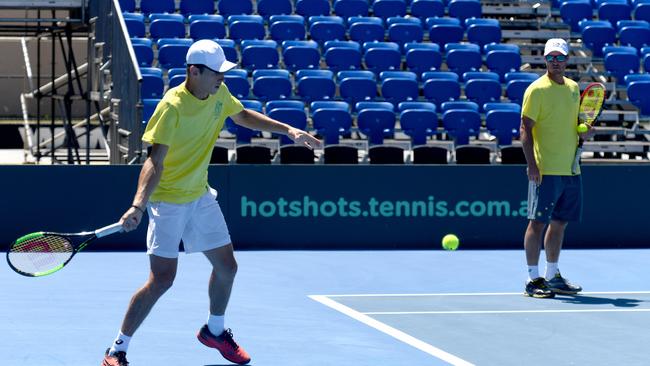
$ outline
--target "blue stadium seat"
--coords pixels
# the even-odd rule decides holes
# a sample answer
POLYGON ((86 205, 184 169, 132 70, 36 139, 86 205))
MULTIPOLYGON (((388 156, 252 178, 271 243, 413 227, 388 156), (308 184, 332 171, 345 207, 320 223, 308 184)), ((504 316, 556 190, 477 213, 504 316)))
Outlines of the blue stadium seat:
POLYGON ((500 75, 501 80, 503 81, 506 73, 520 70, 521 64, 521 57, 519 53, 510 51, 500 50, 495 50, 493 51, 489 51, 486 55, 486 64, 489 70, 493 71, 500 75))
POLYGON ((476 111, 468 109, 453 109, 443 112, 442 119, 443 128, 454 138, 455 145, 468 145, 471 136, 477 136, 480 131, 481 121, 480 114, 476 111))
POLYGON ((650 3, 637 3, 634 8, 633 15, 634 13, 634 19, 638 20, 642 20, 649 21, 650 23, 650 3))
POLYGON ((481 111, 484 104, 488 102, 499 102, 502 94, 502 90, 500 82, 492 79, 482 78, 476 78, 465 82, 465 86, 464 89, 467 99, 476 103, 480 106, 481 111))
POLYGON ((625 26, 619 30, 619 41, 621 45, 629 45, 634 47, 640 50, 642 47, 650 45, 650 27, 646 26, 625 26))
POLYGON ((366 102, 362 105, 360 101, 357 105, 356 109, 359 111, 357 117, 357 124, 360 132, 366 136, 370 145, 379 145, 383 144, 385 135, 390 135, 394 133, 396 119, 392 104, 387 103, 390 109, 388 109, 377 102, 366 102))
POLYGON ((138 13, 130 12, 123 12, 122 15, 124 19, 133 19, 138 20, 143 22, 145 21, 145 17, 144 14, 137 12, 138 13))
POLYGON ((642 20, 620 20, 615 24, 618 32, 619 32, 625 27, 633 27, 650 28, 650 24, 648 21, 642 20))
POLYGON ((239 42, 242 40, 250 40, 254 39, 263 40, 266 34, 263 18, 258 15, 228 15, 229 38, 239 42))
POLYGON ((419 75, 427 71, 434 71, 439 69, 442 63, 442 55, 440 51, 440 47, 434 43, 408 43, 404 45, 406 66, 411 71, 419 75))
POLYGON ((378 74, 383 71, 392 70, 401 70, 401 53, 397 44, 392 42, 367 42, 363 44, 364 52, 363 58, 367 69, 372 71, 378 74))
POLYGON ((616 30, 610 25, 606 25, 602 23, 590 23, 584 20, 579 23, 582 30, 583 44, 590 49, 595 57, 602 57, 602 50, 603 46, 616 43, 616 30))
POLYGON ((124 19, 127 29, 128 33, 131 38, 136 37, 140 38, 144 38, 146 35, 145 25, 143 20, 136 19, 132 18, 124 19))
POLYGON ((479 45, 472 43, 451 42, 444 45, 444 51, 448 53, 449 51, 454 50, 468 50, 476 52, 481 52, 481 48, 479 45))
POLYGON ((407 8, 405 0, 376 0, 372 3, 373 15, 385 19, 389 17, 402 17, 406 15, 406 8, 407 8))
POLYGON ((181 14, 187 17, 192 14, 213 14, 215 9, 215 5, 214 0, 181 0, 179 8, 181 14))
POLYGON ((242 56, 242 67, 246 68, 250 70, 257 69, 273 69, 278 67, 279 57, 277 50, 277 42, 270 40, 244 40, 241 42, 242 56))
POLYGON ((621 85, 625 84, 624 78, 626 75, 638 72, 640 67, 640 61, 635 48, 619 47, 608 46, 603 50, 604 56, 604 67, 607 72, 616 79, 617 84, 621 85))
POLYGON ((519 54, 520 53, 520 49, 518 45, 514 44, 506 43, 490 43, 492 44, 487 44, 483 46, 482 50, 484 54, 486 54, 491 51, 501 50, 504 51, 511 51, 519 54))
POLYGON ((532 81, 536 80, 540 77, 537 73, 529 72, 510 72, 505 74, 505 81, 506 83, 513 80, 528 80, 532 81))
POLYGON ((305 17, 317 15, 330 15, 330 2, 327 0, 297 0, 295 4, 296 9, 296 13, 305 17))
POLYGON ((389 111, 393 111, 394 107, 391 103, 387 102, 375 101, 364 101, 362 102, 358 102, 355 106, 355 110, 358 111, 365 109, 381 109, 389 111))
POLYGON ((350 129, 352 125, 352 118, 349 111, 349 104, 345 102, 325 101, 327 102, 312 102, 310 108, 312 112, 312 118, 314 129, 323 137, 325 145, 339 144, 340 140, 340 136, 346 135, 350 133, 350 129))
POLYGON ((644 81, 634 81, 628 84, 627 90, 628 100, 633 104, 639 109, 640 114, 646 116, 650 115, 650 81, 644 81))
POLYGON ((624 77, 625 83, 627 85, 628 85, 632 82, 637 81, 650 81, 650 74, 646 73, 637 73, 635 74, 629 74, 624 77))
POLYGON ((172 20, 184 23, 186 19, 185 18, 182 14, 174 13, 150 13, 148 17, 149 23, 153 22, 155 20, 161 19, 172 20))
POLYGON ((360 50, 360 46, 357 42, 351 41, 326 41, 324 47, 325 51, 324 56, 327 66, 334 72, 338 72, 342 70, 353 70, 360 69, 362 56, 360 50))
POLYGON ((184 82, 186 78, 186 75, 184 74, 182 75, 176 75, 169 79, 168 85, 170 89, 177 86, 184 82))
POLYGON ((200 19, 191 21, 189 29, 190 34, 190 38, 196 41, 202 39, 213 39, 217 38, 222 39, 226 37, 226 32, 222 17, 218 15, 212 15, 213 18, 209 19, 200 19))
POLYGON ((482 58, 480 52, 466 49, 454 49, 446 53, 446 62, 448 67, 450 71, 456 72, 459 76, 468 71, 475 71, 480 69, 482 64, 482 58))
POLYGON ((335 0, 333 4, 334 13, 337 15, 346 19, 353 16, 368 16, 369 5, 367 0, 335 0))
POLYGON ((477 44, 482 48, 486 45, 492 43, 500 43, 502 36, 499 21, 495 19, 473 19, 471 18, 466 20, 467 34, 467 38, 469 42, 477 44))
POLYGON ((295 71, 301 69, 318 69, 320 62, 320 54, 318 48, 318 44, 314 41, 284 41, 282 44, 282 49, 283 61, 286 68, 291 71, 295 71))
POLYGON ((289 0, 257 0, 257 13, 263 17, 267 18, 273 15, 285 15, 292 14, 293 12, 292 2, 289 0))
POLYGON ((410 137, 413 145, 425 145, 428 137, 436 134, 438 125, 438 119, 435 110, 425 109, 414 109, 405 109, 400 114, 400 125, 404 133, 410 137))
POLYGON ((406 101, 413 101, 418 99, 419 94, 419 90, 416 73, 404 71, 385 71, 380 73, 381 89, 381 93, 385 100, 393 104, 397 111, 399 103, 406 101))
POLYGON ((435 112, 436 110, 436 105, 432 103, 428 102, 412 101, 407 101, 399 103, 398 108, 398 112, 402 112, 408 109, 427 110, 435 112))
POLYGON ((248 97, 250 90, 250 84, 248 80, 247 70, 237 69, 232 69, 225 73, 225 77, 224 81, 232 95, 240 99, 244 99, 248 97))
POLYGON ((483 105, 483 109, 486 113, 493 110, 503 110, 514 111, 520 113, 521 111, 521 107, 519 104, 507 102, 490 102, 483 105))
MULTIPOLYGON (((269 112, 267 108, 267 115, 272 118, 287 124, 298 129, 305 130, 307 125, 307 117, 304 109, 282 107, 280 108, 273 108, 269 112)), ((293 142, 288 136, 284 135, 279 135, 280 145, 293 144, 293 142)))
POLYGON ((236 45, 234 41, 229 39, 215 39, 214 41, 220 45, 224 51, 225 56, 227 60, 232 62, 235 63, 239 63, 239 57, 236 49, 235 46, 236 45))
POLYGON ((348 21, 348 33, 351 41, 352 40, 360 43, 372 41, 383 41, 385 37, 385 31, 382 19, 377 17, 350 17, 348 21))
POLYGON ((140 70, 142 76, 141 91, 141 99, 151 99, 162 98, 164 89, 164 83, 162 75, 162 70, 158 68, 142 67, 140 70))
POLYGON ((279 69, 271 69, 267 70, 257 70, 253 71, 253 94, 262 100, 266 100, 285 99, 291 97, 291 87, 290 75, 287 70, 279 69))
POLYGON ((498 145, 511 145, 513 138, 519 138, 519 129, 521 122, 521 116, 519 111, 498 109, 494 110, 486 111, 486 127, 491 134, 497 137, 498 145))
POLYGON ((460 78, 458 74, 455 73, 450 71, 430 71, 428 72, 424 72, 421 76, 422 81, 425 81, 431 79, 445 79, 454 81, 458 82, 460 78))
MULTIPOLYGON (((256 137, 260 135, 259 131, 252 130, 242 126, 235 124, 229 116, 225 121, 225 127, 228 131, 236 136, 236 140, 237 144, 250 144, 252 141, 252 137, 256 137)), ((260 113, 263 113, 262 102, 255 100, 240 100, 244 108, 256 111, 260 113)))
POLYGON ((469 72, 465 72, 462 76, 462 79, 466 82, 470 80, 477 79, 487 79, 496 81, 500 81, 500 77, 497 73, 493 72, 485 71, 467 71, 469 72))
POLYGON ((149 31, 152 39, 156 40, 162 38, 185 38, 185 25, 182 21, 171 19, 157 19, 150 22, 149 31))
POLYGON ((459 109, 466 109, 478 112, 480 107, 475 102, 464 100, 460 100, 456 101, 451 101, 442 103, 439 110, 443 113, 450 110, 459 109))
POLYGON ((389 18, 388 35, 389 41, 397 43, 401 45, 412 42, 421 42, 423 38, 423 29, 420 21, 413 18, 389 18), (397 19, 391 22, 390 19, 397 19))
POLYGON ((154 55, 152 47, 152 42, 150 39, 142 38, 132 38, 131 41, 139 67, 150 67, 153 61, 154 55))
POLYGON ((423 87, 424 97, 438 106, 445 102, 456 100, 460 98, 461 88, 459 83, 457 80, 438 78, 434 78, 425 79, 423 87))
MULTIPOLYGON (((460 42, 464 36, 464 30, 460 24, 460 22, 456 19, 457 24, 443 23, 442 24, 434 23, 430 25, 429 32, 429 37, 430 41, 439 45, 442 47, 448 43, 460 42)), ((430 23, 429 19, 437 19, 435 18, 430 18, 426 20, 428 25, 430 23)), ((444 18, 437 18, 440 19, 446 19, 444 18)))
POLYGON ((609 2, 612 0, 607 0, 598 6, 598 16, 599 20, 603 20, 610 21, 611 24, 616 24, 620 20, 625 20, 630 19, 631 10, 631 6, 626 2, 609 2))
POLYGON ((266 102, 265 108, 267 113, 277 108, 281 108, 296 109, 301 111, 305 111, 305 102, 298 100, 274 100, 266 102))
POLYGON ((219 0, 217 6, 219 14, 226 17, 231 15, 252 14, 253 10, 253 5, 251 0, 219 0))
POLYGON ((158 63, 161 68, 168 69, 178 67, 186 67, 186 56, 189 46, 185 45, 177 44, 166 44, 158 48, 158 63))
POLYGON ((140 9, 143 14, 148 15, 152 13, 175 13, 175 0, 140 0, 140 9))
POLYGON ((292 40, 305 40, 305 31, 304 18, 299 15, 274 15, 270 17, 270 32, 271 38, 277 41, 292 40))
POLYGON ((298 70, 296 73, 296 84, 297 94, 301 96, 303 100, 309 102, 317 100, 326 100, 331 99, 334 97, 336 90, 336 85, 334 81, 334 75, 332 71, 328 70, 298 70))
POLYGON ((444 3, 440 0, 413 0, 410 5, 410 12, 411 16, 419 18, 424 21, 426 18, 433 17, 443 17, 445 13, 445 7, 444 3))
POLYGON ((448 4, 448 13, 450 17, 458 18, 461 22, 461 24, 464 24, 465 20, 469 18, 482 18, 482 8, 480 0, 451 0, 448 4))
POLYGON ((143 106, 142 119, 143 124, 147 124, 149 120, 153 114, 157 106, 161 99, 155 98, 157 99, 142 99, 143 106))
POLYGON ((123 12, 134 12, 136 7, 135 0, 119 0, 119 4, 122 11, 123 12))
POLYGON ((337 16, 311 16, 309 19, 309 32, 312 40, 321 43, 332 40, 345 40, 345 28, 342 18, 337 16))
POLYGON ((377 87, 374 73, 366 70, 361 70, 357 71, 339 71, 337 74, 337 80, 339 84, 340 94, 344 100, 354 106, 359 102, 373 100, 377 95, 377 87))
POLYGON ((186 75, 186 68, 182 67, 184 68, 171 68, 167 70, 167 75, 169 79, 173 78, 174 76, 181 75, 186 75))
POLYGON ((563 1, 560 6, 560 15, 564 22, 565 23, 571 26, 571 31, 576 32, 580 32, 579 22, 586 19, 591 20, 593 13, 593 9, 590 0, 572 0, 568 1, 563 1))
POLYGON ((193 41, 192 39, 182 38, 161 38, 156 41, 156 44, 159 51, 163 46, 168 45, 181 45, 189 47, 192 45, 193 41))
POLYGON ((526 79, 514 79, 507 82, 506 87, 506 97, 512 102, 521 105, 523 101, 523 98, 525 91, 528 87, 534 80, 526 79))

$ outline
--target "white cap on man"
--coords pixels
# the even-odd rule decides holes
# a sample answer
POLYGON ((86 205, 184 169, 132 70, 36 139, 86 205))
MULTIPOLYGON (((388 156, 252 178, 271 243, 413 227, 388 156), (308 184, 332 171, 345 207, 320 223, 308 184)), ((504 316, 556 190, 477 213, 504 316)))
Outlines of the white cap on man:
POLYGON ((236 64, 226 60, 224 52, 220 45, 214 41, 205 39, 206 40, 200 40, 192 44, 189 49, 186 56, 186 61, 187 65, 204 65, 213 71, 223 73, 237 66, 236 64))
POLYGON ((544 56, 545 56, 552 52, 559 52, 563 55, 567 56, 569 52, 569 47, 567 43, 564 39, 557 38, 553 38, 546 41, 544 52, 544 56))

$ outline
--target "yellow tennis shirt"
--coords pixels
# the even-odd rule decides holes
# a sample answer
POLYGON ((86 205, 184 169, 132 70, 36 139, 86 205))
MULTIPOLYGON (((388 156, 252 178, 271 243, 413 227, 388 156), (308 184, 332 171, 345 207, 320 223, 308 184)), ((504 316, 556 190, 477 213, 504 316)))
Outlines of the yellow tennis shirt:
POLYGON ((565 77, 563 86, 551 80, 546 73, 531 84, 525 91, 522 107, 522 116, 526 116, 535 122, 532 132, 534 143, 534 153, 537 164, 542 175, 572 175, 571 168, 574 158, 578 140, 577 125, 579 102, 579 87, 577 83, 565 77))
POLYGON ((150 197, 151 202, 161 201, 173 203, 188 203, 198 198, 207 191, 207 170, 213 148, 226 118, 243 110, 242 104, 231 95, 226 85, 222 83, 217 92, 203 101, 192 95, 183 83, 167 91, 148 123, 142 140, 149 143, 167 145, 169 149, 163 163, 163 172, 160 182, 150 197))

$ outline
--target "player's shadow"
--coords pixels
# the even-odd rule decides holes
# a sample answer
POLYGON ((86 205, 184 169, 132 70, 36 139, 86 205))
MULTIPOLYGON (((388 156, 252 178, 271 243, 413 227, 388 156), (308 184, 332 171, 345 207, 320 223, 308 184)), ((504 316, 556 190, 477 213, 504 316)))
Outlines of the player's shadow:
POLYGON ((555 299, 563 302, 564 303, 574 304, 591 305, 612 305, 616 307, 636 307, 646 301, 642 300, 623 298, 613 298, 599 297, 580 295, 558 295, 555 299))

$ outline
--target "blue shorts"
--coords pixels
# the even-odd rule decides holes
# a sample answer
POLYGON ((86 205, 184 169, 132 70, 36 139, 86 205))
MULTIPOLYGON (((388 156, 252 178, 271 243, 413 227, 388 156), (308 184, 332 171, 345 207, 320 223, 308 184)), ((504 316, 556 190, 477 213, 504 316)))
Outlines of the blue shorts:
POLYGON ((535 220, 547 223, 552 220, 563 221, 580 221, 582 217, 582 184, 581 175, 569 176, 552 176, 548 175, 543 177, 542 182, 539 186, 529 180, 528 195, 528 219, 535 220))

